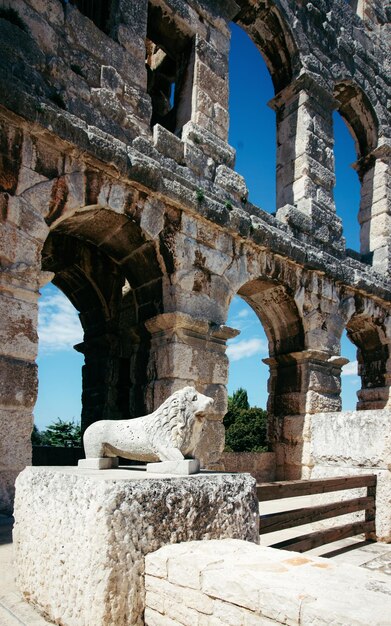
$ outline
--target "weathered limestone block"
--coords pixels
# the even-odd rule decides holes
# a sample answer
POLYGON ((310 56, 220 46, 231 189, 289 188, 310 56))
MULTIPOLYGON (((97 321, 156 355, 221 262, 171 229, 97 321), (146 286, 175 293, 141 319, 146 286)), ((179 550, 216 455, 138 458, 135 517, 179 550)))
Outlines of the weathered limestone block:
POLYGON ((26 465, 31 463, 31 433, 33 422, 33 416, 31 411, 9 408, 0 410, 0 451, 1 455, 0 464, 0 513, 12 514, 12 509, 14 494, 14 486, 15 480, 20 471, 23 470, 26 465))
MULTIPOLYGON (((284 418, 281 442, 277 444, 277 455, 279 468, 284 465, 284 477, 279 473, 278 478, 290 479, 327 477, 362 474, 376 474, 378 478, 376 498, 376 535, 378 540, 390 542, 391 536, 391 410, 368 411, 361 411, 309 414, 305 416, 291 416, 284 418)), ((337 523, 342 523, 340 518, 337 523)))
POLYGON ((16 491, 14 539, 18 586, 25 597, 40 611, 64 626, 139 626, 143 625, 144 595, 144 556, 168 543, 205 539, 234 538, 258 542, 257 504, 254 479, 247 475, 196 475, 178 478, 155 476, 144 472, 121 469, 103 472, 70 468, 29 467, 18 476, 16 491))
POLYGON ((212 624, 218 626, 263 626, 269 624, 285 624, 307 626, 315 624, 354 624, 358 626, 385 626, 391 609, 391 582, 387 575, 317 557, 307 556, 233 540, 209 542, 194 542, 164 547, 146 557, 146 599, 145 626, 212 624))

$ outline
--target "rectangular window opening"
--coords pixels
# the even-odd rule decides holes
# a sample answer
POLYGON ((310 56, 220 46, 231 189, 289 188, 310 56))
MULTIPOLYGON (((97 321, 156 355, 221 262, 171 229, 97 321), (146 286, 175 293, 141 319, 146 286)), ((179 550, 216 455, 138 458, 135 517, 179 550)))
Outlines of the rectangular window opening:
POLYGON ((110 33, 111 0, 70 0, 71 4, 77 7, 80 12, 94 22, 94 23, 100 30, 109 35, 110 33))
POLYGON ((148 23, 146 45, 146 64, 148 76, 148 93, 151 97, 152 107, 151 127, 158 123, 177 136, 181 136, 182 126, 191 119, 191 109, 194 61, 193 38, 183 33, 177 26, 174 21, 164 14, 162 8, 150 3, 148 9, 148 23))

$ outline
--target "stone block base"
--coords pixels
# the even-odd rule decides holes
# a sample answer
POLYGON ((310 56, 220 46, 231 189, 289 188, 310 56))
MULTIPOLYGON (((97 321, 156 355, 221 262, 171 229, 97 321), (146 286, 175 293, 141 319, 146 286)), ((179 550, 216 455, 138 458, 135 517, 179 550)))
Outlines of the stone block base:
POLYGON ((254 479, 247 475, 234 475, 202 473, 184 477, 168 477, 130 469, 102 470, 65 467, 28 467, 19 476, 16 483, 14 542, 18 586, 24 597, 53 622, 66 626, 141 626, 144 622, 144 556, 166 544, 205 539, 235 538, 258 543, 258 512, 254 479))
POLYGON ((155 463, 148 463, 146 466, 146 471, 150 473, 166 474, 181 475, 189 475, 198 473, 200 470, 200 462, 196 459, 183 459, 185 460, 173 461, 167 461, 155 463))
POLYGON ((84 469, 108 469, 117 468, 119 463, 118 457, 99 457, 95 458, 80 459, 78 462, 78 467, 84 469))
POLYGON ((145 626, 190 626, 205 624, 216 626, 259 626, 288 624, 292 626, 336 625, 365 626, 384 626, 388 623, 391 612, 391 578, 386 574, 325 559, 266 547, 262 547, 239 541, 227 540, 221 541, 187 543, 163 547, 146 558, 146 597, 145 626))

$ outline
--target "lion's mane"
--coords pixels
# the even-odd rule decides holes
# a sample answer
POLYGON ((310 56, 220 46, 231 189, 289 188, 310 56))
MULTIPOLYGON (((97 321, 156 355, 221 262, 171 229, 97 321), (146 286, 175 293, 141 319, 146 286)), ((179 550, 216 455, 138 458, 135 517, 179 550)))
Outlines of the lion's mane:
POLYGON ((193 387, 185 387, 172 395, 153 413, 149 417, 148 421, 145 426, 152 447, 156 450, 161 446, 162 440, 166 443, 167 447, 174 447, 183 451, 187 450, 191 443, 192 439, 194 421, 197 419, 192 410, 190 401, 195 391, 193 387))

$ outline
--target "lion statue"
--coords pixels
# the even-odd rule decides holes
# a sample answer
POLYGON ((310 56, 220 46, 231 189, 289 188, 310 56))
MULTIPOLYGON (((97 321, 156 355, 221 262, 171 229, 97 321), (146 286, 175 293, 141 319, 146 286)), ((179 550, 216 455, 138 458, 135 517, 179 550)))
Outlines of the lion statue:
POLYGON ((194 458, 194 453, 199 440, 203 424, 203 419, 213 404, 213 399, 197 392, 195 388, 188 386, 174 393, 153 413, 137 418, 122 420, 103 420, 95 422, 86 429, 83 440, 85 449, 86 459, 118 456, 129 459, 150 462, 159 461, 175 461, 187 458, 194 458))

